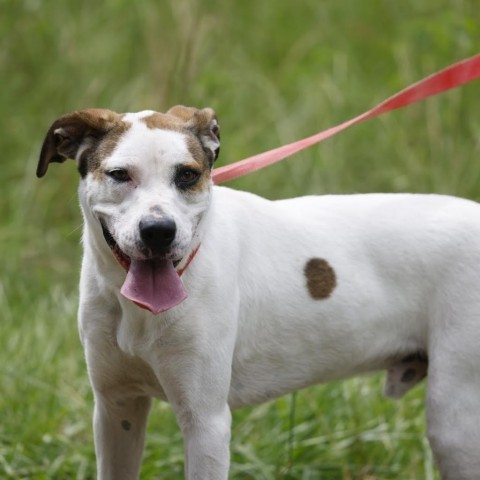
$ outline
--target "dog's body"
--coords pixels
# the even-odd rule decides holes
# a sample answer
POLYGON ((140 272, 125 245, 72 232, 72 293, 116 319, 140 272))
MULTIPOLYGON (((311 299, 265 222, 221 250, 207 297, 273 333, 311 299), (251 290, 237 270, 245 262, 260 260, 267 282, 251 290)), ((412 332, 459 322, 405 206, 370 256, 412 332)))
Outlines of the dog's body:
POLYGON ((173 408, 185 439, 187 479, 226 479, 228 474, 231 409, 262 402, 312 384, 377 370, 388 369, 386 393, 397 398, 425 376, 428 367, 427 414, 429 436, 443 479, 472 480, 480 476, 480 289, 480 208, 476 203, 451 197, 431 195, 365 195, 308 197, 274 202, 249 194, 211 185, 210 171, 218 150, 218 129, 213 111, 177 107, 162 115, 149 112, 121 116, 101 109, 76 112, 56 121, 47 135, 37 174, 42 177, 50 162, 76 158, 81 173, 80 198, 85 223, 79 321, 91 381, 95 394, 95 438, 100 478, 120 480, 137 478, 151 396, 169 401, 173 408), (137 292, 139 286, 157 285, 163 277, 176 306, 137 292), (171 267, 185 269, 182 279, 189 296, 186 300, 170 275, 171 267), (162 314, 156 315, 141 309, 130 300, 162 314), (144 266, 154 271, 151 282, 144 266))

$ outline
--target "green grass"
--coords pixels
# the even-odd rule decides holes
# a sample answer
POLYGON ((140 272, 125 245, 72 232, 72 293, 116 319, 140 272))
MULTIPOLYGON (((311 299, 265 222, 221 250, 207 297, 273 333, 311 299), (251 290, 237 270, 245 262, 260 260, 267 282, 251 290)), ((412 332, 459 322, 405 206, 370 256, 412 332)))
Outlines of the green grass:
MULTIPOLYGON (((74 109, 99 105, 123 112, 149 108, 163 110, 176 103, 215 107, 223 130, 220 165, 310 135, 360 113, 410 83, 457 60, 475 54, 480 42, 478 4, 473 0, 409 0, 263 1, 201 0, 139 1, 116 0, 71 2, 49 0, 0 0, 0 144, 2 153, 0 184, 0 378, 0 479, 91 479, 95 477, 91 422, 92 401, 76 327, 77 283, 80 258, 81 221, 75 193, 77 177, 73 163, 52 167, 45 179, 37 181, 34 174, 41 141, 50 123, 61 114, 74 109)), ((234 415, 231 479, 364 479, 437 479, 424 433, 423 386, 416 389, 400 402, 383 399, 381 375, 312 388, 234 415)), ((278 165, 230 184, 274 199, 303 194, 384 191, 440 192, 480 199, 480 124, 477 83, 353 128, 278 165)), ((179 479, 183 473, 182 439, 168 405, 157 403, 151 415, 142 479, 179 479)))

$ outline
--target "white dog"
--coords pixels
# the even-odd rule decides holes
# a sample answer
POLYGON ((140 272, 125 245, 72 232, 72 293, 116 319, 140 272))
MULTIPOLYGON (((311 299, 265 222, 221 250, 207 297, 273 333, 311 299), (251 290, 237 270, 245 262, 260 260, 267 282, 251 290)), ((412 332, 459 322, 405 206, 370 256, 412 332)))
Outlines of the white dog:
POLYGON ((228 477, 231 409, 263 402, 313 384, 383 369, 388 371, 385 394, 398 398, 428 373, 426 408, 429 438, 443 480, 480 479, 480 207, 474 202, 445 196, 384 194, 307 197, 273 202, 248 193, 212 186, 211 170, 219 149, 219 129, 213 109, 198 110, 179 106, 164 114, 148 111, 121 115, 108 110, 94 109, 73 112, 56 120, 47 133, 36 174, 43 177, 50 163, 75 158, 81 177, 79 193, 84 219, 84 253, 80 290, 79 325, 95 399, 94 427, 99 479, 121 480, 138 478, 146 423, 152 396, 171 403, 184 437, 187 480, 220 480, 228 477))

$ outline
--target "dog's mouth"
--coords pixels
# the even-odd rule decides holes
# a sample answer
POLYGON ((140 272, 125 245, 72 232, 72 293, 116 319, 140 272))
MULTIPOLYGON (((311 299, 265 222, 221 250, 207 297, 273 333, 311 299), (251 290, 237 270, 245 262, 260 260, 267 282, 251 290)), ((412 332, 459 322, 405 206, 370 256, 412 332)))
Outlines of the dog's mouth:
POLYGON ((110 248, 115 258, 122 268, 127 272, 128 272, 131 264, 131 260, 129 256, 124 253, 120 248, 115 240, 102 221, 101 224, 103 235, 107 244, 110 248))
POLYGON ((100 222, 105 240, 117 262, 127 273, 125 281, 120 291, 122 295, 139 306, 155 314, 163 312, 181 303, 187 296, 186 290, 177 273, 174 262, 169 259, 155 258, 144 260, 140 260, 130 257, 123 252, 114 238, 103 222, 100 222))

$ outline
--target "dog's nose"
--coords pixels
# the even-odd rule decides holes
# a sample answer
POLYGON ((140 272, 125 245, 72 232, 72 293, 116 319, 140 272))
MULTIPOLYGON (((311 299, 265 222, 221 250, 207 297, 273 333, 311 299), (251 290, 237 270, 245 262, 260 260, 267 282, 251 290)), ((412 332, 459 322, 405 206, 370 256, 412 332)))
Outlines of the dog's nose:
POLYGON ((139 226, 140 232, 140 236, 145 245, 153 252, 159 254, 164 253, 167 248, 171 245, 175 237, 176 231, 176 224, 172 219, 166 218, 160 219, 151 217, 141 220, 139 226))

